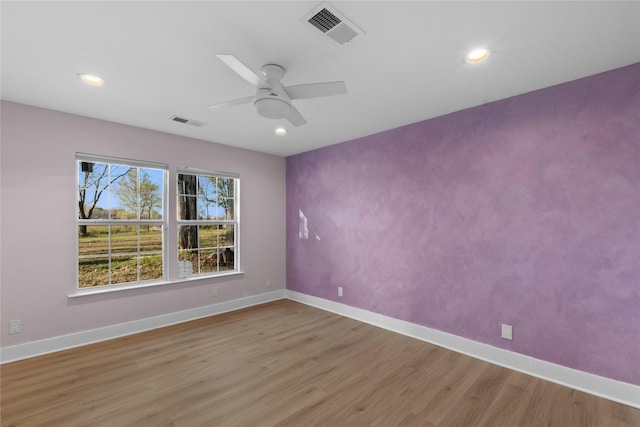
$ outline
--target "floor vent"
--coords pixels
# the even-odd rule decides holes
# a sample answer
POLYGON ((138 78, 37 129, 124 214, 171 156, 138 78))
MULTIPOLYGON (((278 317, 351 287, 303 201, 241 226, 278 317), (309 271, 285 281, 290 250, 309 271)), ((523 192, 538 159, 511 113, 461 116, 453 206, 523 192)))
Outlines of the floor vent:
POLYGON ((169 120, 180 123, 185 124, 187 124, 196 127, 202 127, 206 125, 207 124, 199 121, 198 121, 177 116, 173 115, 175 116, 171 116, 169 120))
POLYGON ((363 31, 342 15, 334 8, 325 2, 316 8, 302 19, 307 22, 340 45, 347 43, 352 42, 354 38, 363 33, 363 31))

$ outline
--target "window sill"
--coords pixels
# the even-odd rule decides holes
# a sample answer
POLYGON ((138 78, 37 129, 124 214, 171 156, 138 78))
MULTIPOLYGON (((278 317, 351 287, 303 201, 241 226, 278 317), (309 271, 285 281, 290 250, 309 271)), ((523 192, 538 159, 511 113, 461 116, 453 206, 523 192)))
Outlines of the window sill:
POLYGON ((147 283, 136 285, 115 285, 82 289, 78 289, 73 293, 68 295, 68 299, 94 295, 106 294, 116 292, 126 291, 171 285, 190 283, 206 280, 213 280, 235 276, 245 275, 243 271, 234 271, 231 272, 214 275, 190 277, 190 278, 179 279, 168 281, 147 283))

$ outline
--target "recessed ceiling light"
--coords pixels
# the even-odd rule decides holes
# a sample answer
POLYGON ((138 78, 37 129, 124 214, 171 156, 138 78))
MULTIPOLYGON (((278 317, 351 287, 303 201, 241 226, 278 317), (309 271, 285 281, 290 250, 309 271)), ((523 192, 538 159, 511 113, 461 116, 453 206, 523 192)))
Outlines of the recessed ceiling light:
POLYGON ((89 85, 96 86, 101 86, 105 84, 106 82, 104 79, 98 76, 84 73, 79 73, 78 76, 83 82, 89 85))
POLYGON ((467 63, 478 63, 483 61, 488 58, 489 54, 490 53, 488 49, 483 48, 479 48, 473 50, 467 54, 465 59, 467 63))
POLYGON ((286 135, 288 131, 286 128, 282 127, 279 127, 274 130, 275 134, 281 136, 286 135))

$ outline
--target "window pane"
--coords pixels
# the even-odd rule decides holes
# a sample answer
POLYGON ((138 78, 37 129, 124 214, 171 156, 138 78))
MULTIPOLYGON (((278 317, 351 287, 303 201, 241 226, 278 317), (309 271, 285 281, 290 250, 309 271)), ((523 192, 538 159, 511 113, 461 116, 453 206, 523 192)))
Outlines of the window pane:
POLYGON ((217 266, 218 262, 217 257, 217 252, 216 248, 211 250, 204 250, 200 251, 200 273, 214 272, 217 271, 217 266))
POLYGON ((217 197, 216 177, 207 176, 198 176, 198 183, 199 195, 204 198, 208 199, 214 202, 217 197))
POLYGON ((177 194, 180 195, 193 195, 193 196, 197 195, 197 180, 195 175, 178 174, 178 181, 177 194))
POLYGON ((221 247, 227 246, 232 247, 235 245, 235 236, 234 229, 235 229, 234 225, 221 225, 220 230, 218 244, 221 247))
POLYGON ((197 197, 193 196, 180 195, 182 196, 178 196, 178 219, 183 220, 194 220, 198 218, 197 211, 197 197))
MULTIPOLYGON (((178 256, 178 261, 189 261, 192 265, 192 269, 191 274, 198 274, 199 270, 198 269, 198 251, 179 251, 178 256)), ((180 275, 177 276, 180 277, 180 275)))
POLYGON ((207 199, 203 197, 199 197, 198 199, 199 215, 198 219, 203 220, 207 220, 214 219, 216 214, 216 200, 207 199))
POLYGON ((198 226, 178 226, 178 247, 180 250, 197 249, 198 247, 198 226))
POLYGON ((230 199, 226 198, 227 199, 221 199, 220 198, 219 203, 223 210, 222 217, 222 219, 227 220, 231 220, 235 219, 234 214, 234 199, 230 199))
POLYGON ((99 219, 108 218, 108 197, 104 197, 105 191, 100 192, 94 189, 78 189, 78 218, 83 219, 99 219))
POLYGON ((138 225, 133 225, 119 226, 113 225, 111 228, 111 253, 136 253, 138 250, 138 225))
POLYGON ((154 193, 140 193, 138 202, 140 207, 140 219, 145 220, 155 220, 162 219, 161 195, 154 193))
POLYGON ((108 169, 108 165, 103 163, 95 163, 78 161, 78 202, 79 218, 84 219, 106 218, 108 213, 108 208, 107 197, 102 197, 107 190, 109 181, 108 169))
POLYGON ((234 197, 234 178, 218 178, 217 184, 218 190, 219 188, 220 197, 230 198, 234 197))
POLYGON ((109 231, 108 226, 100 226, 80 225, 78 228, 78 255, 82 256, 85 255, 91 255, 108 254, 109 248, 109 231))
POLYGON ((111 262, 111 283, 113 284, 130 282, 134 282, 138 280, 138 255, 133 255, 131 256, 120 256, 112 257, 111 262))
POLYGON ((201 249, 206 248, 214 248, 218 246, 218 225, 214 225, 210 226, 199 226, 199 246, 201 249))
POLYGON ((197 265, 197 251, 179 251, 178 258, 179 261, 189 261, 191 262, 195 265, 197 265))
POLYGON ((225 210, 223 206, 216 206, 214 211, 213 218, 211 219, 220 220, 224 220, 225 218, 225 210))
POLYGON ((112 219, 136 219, 136 211, 130 211, 121 200, 119 195, 114 191, 105 191, 106 199, 108 200, 109 218, 112 219))
POLYGON ((140 172, 142 176, 146 176, 149 181, 155 184, 159 187, 163 187, 164 181, 164 171, 159 169, 140 168, 140 172))
POLYGON ((162 251, 163 247, 163 230, 162 226, 158 225, 141 225, 140 228, 140 233, 139 237, 140 241, 140 252, 162 251))
MULTIPOLYGON (((112 187, 117 188, 122 181, 127 181, 134 184, 137 182, 138 176, 138 168, 122 165, 118 165, 112 164, 110 168, 110 174, 109 179, 112 187)), ((136 189, 135 185, 133 188, 136 189)))
POLYGON ((78 265, 78 279, 79 287, 82 288, 105 285, 109 284, 109 257, 99 257, 97 258, 80 258, 78 265))
POLYGON ((163 272, 163 258, 162 254, 155 254, 151 255, 140 256, 140 280, 146 280, 161 279, 164 277, 163 272))
POLYGON ((138 202, 140 211, 140 219, 162 219, 162 196, 163 176, 160 171, 152 169, 140 169, 139 196, 138 202))
POLYGON ((234 270, 234 253, 233 249, 229 248, 219 249, 219 271, 230 270, 234 270))
POLYGON ((138 172, 137 168, 113 165, 111 169, 111 178, 110 205, 112 219, 137 219, 139 210, 138 199, 138 172))
POLYGON ((108 165, 103 163, 95 163, 78 161, 78 180, 79 188, 96 189, 101 189, 105 187, 108 182, 108 165))

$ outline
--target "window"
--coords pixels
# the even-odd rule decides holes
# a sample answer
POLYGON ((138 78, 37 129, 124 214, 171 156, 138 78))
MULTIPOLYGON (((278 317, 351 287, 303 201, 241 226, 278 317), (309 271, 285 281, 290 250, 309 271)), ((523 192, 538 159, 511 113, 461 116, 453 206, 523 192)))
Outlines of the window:
POLYGON ((178 276, 215 274, 238 270, 238 200, 239 180, 237 175, 225 173, 196 171, 187 169, 178 171, 177 178, 178 259, 179 263, 178 276))
POLYGON ((165 187, 167 166, 126 160, 83 155, 77 155, 77 174, 78 280, 78 288, 84 288, 122 284, 135 284, 148 281, 160 281, 165 279, 165 231, 167 227, 165 215, 165 187))

